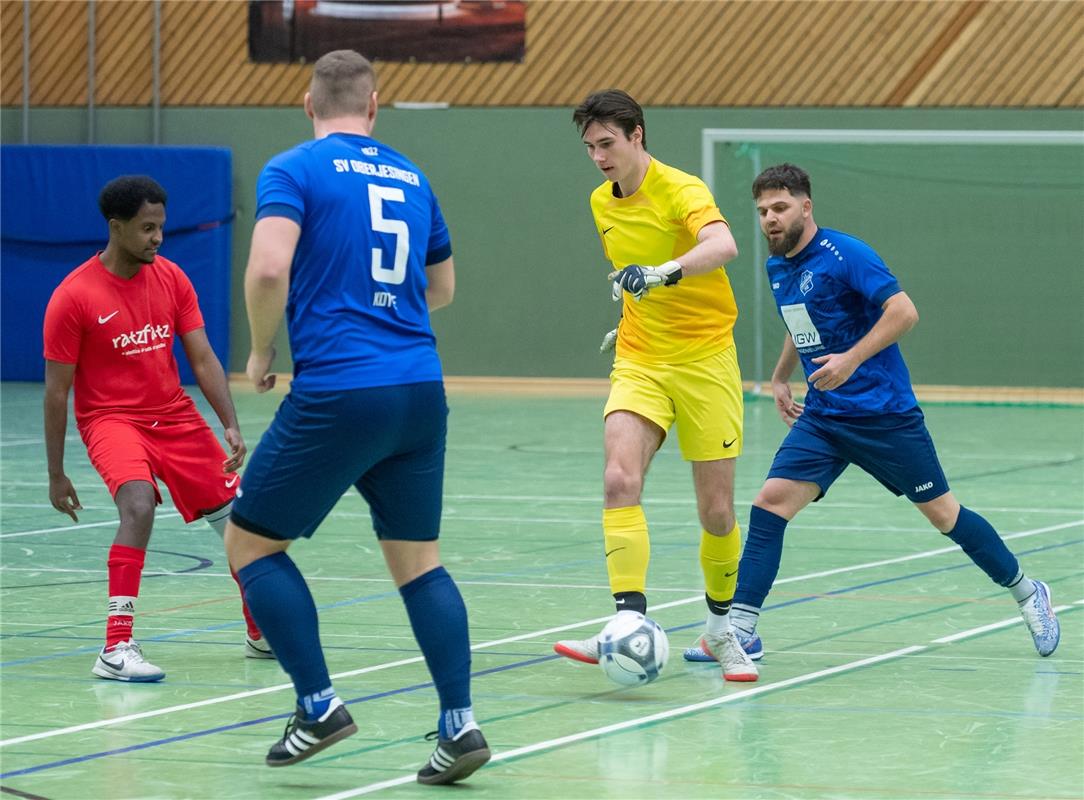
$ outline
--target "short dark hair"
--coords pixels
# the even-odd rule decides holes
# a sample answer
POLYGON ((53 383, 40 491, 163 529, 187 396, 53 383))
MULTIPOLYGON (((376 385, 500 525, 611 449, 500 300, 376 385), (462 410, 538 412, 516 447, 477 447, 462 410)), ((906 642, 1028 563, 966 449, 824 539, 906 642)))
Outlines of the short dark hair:
POLYGON ((609 89, 591 94, 574 110, 573 120, 582 136, 590 124, 594 122, 617 124, 628 138, 639 125, 643 132, 642 142, 646 150, 646 127, 642 108, 628 93, 619 89, 609 89))
POLYGON ((115 219, 126 221, 131 220, 145 203, 166 205, 167 196, 163 187, 147 175, 122 175, 105 184, 99 195, 98 202, 100 210, 106 220, 115 219))
POLYGON ((370 97, 376 86, 376 74, 371 62, 356 51, 343 49, 329 52, 316 60, 309 90, 314 114, 317 118, 328 119, 345 116, 364 116, 368 111, 370 97))
POLYGON ((784 163, 767 168, 758 175, 752 185, 752 193, 755 201, 764 191, 785 189, 793 195, 803 195, 812 199, 810 176, 801 168, 793 164, 784 163))

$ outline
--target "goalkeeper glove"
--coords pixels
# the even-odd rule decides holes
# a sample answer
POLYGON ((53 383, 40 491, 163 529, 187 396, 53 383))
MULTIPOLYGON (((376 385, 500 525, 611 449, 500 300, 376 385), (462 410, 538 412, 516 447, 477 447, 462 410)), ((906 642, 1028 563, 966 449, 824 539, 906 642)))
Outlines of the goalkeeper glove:
POLYGON ((616 328, 607 333, 603 338, 599 350, 600 354, 604 354, 615 349, 618 332, 616 328))
POLYGON ((667 286, 675 284, 683 277, 683 271, 681 265, 675 261, 670 261, 658 267, 644 267, 633 264, 612 273, 608 276, 613 282, 612 294, 615 301, 620 299, 622 290, 629 292, 635 301, 640 301, 649 290, 658 286, 667 286))

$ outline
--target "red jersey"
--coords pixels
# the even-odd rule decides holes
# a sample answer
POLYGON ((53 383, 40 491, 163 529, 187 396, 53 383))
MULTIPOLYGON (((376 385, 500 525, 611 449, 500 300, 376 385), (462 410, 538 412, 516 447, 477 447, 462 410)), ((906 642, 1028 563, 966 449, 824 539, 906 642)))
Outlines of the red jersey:
POLYGON ((175 338, 204 326, 195 291, 185 273, 174 263, 158 255, 129 280, 109 272, 97 254, 69 274, 52 294, 44 318, 44 357, 49 360, 74 365, 74 412, 80 428, 96 419, 115 413, 127 417, 161 416, 167 414, 195 410, 194 404, 181 387, 173 347, 175 338))

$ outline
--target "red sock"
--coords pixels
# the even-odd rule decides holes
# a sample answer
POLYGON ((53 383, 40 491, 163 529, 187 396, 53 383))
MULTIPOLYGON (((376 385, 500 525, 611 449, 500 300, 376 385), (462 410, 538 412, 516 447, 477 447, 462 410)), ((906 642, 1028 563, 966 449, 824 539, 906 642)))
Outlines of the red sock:
POLYGON ((255 641, 263 638, 258 626, 252 616, 243 595, 243 588, 236 572, 231 569, 231 575, 237 584, 241 594, 243 615, 246 623, 248 636, 255 641))
POLYGON ((138 594, 141 576, 145 561, 145 550, 114 544, 110 549, 107 560, 109 596, 108 613, 106 632, 106 648, 110 649, 119 643, 132 638, 134 607, 138 594))

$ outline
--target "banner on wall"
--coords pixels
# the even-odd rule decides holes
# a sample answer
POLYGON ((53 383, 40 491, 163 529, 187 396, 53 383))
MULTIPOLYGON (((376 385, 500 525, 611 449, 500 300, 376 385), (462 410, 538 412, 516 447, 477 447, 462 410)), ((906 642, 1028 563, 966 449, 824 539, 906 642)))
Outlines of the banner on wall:
POLYGON ((458 62, 495 62, 522 61, 525 54, 526 0, 249 0, 249 50, 253 62, 312 62, 331 50, 352 49, 375 61, 458 62))

